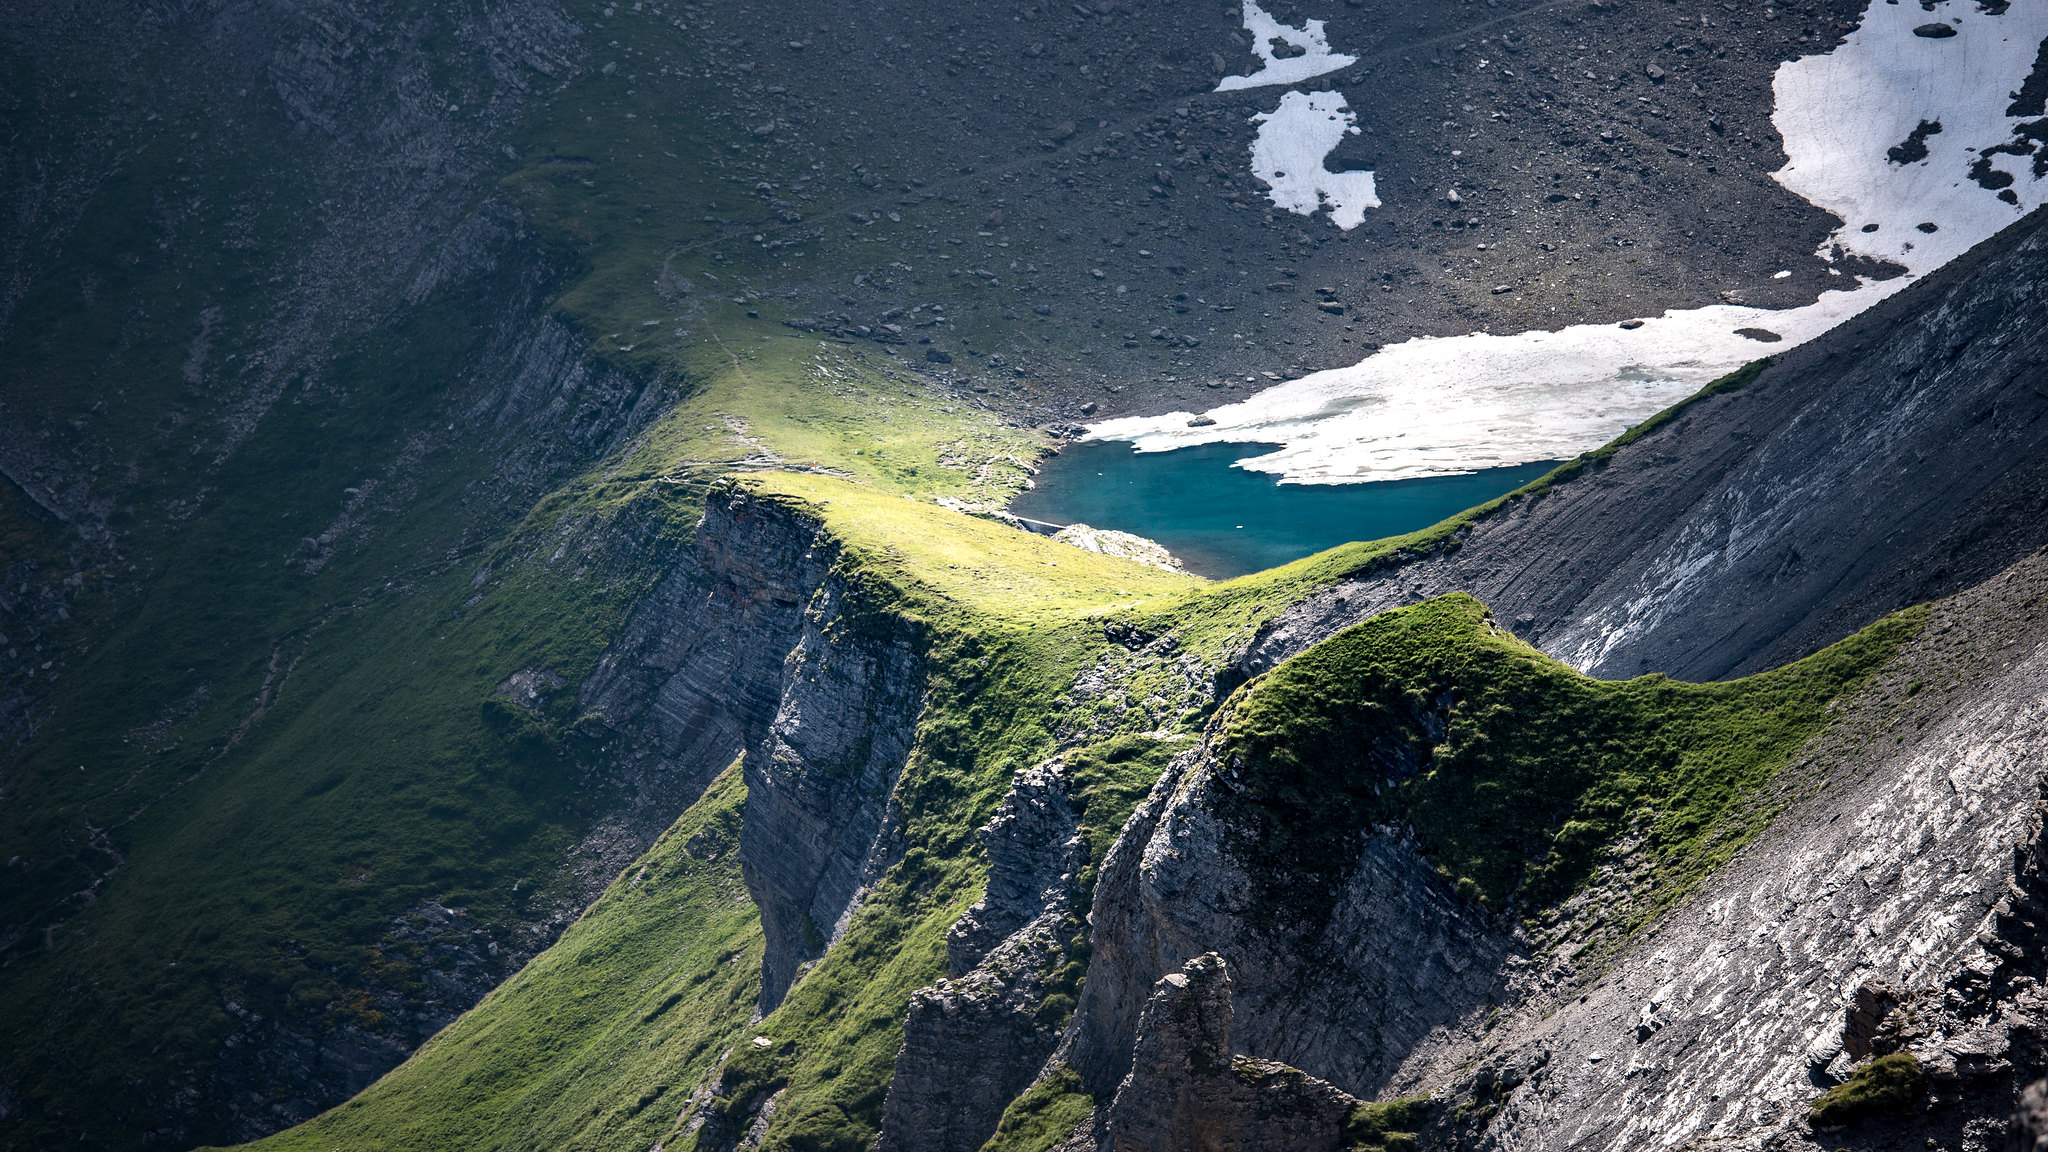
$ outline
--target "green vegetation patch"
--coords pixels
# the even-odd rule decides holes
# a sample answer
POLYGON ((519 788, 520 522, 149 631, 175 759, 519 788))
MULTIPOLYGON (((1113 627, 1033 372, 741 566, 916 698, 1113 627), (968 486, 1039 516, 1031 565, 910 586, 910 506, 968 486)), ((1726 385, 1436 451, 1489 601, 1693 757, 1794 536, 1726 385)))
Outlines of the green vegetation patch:
POLYGON ((1623 836, 1639 839, 1654 895, 1631 913, 1645 920, 1682 894, 1763 826, 1772 813, 1746 801, 1827 722, 1830 702, 1854 690, 1924 624, 1924 608, 1896 613, 1814 656, 1777 670, 1728 683, 1685 684, 1657 674, 1611 683, 1585 677, 1498 628, 1484 605, 1466 595, 1450 595, 1374 618, 1312 648, 1241 691, 1224 723, 1219 758, 1236 781, 1222 801, 1238 837, 1236 849, 1275 906, 1327 911, 1355 854, 1358 830, 1395 822, 1413 827, 1425 852, 1464 894, 1492 909, 1537 910, 1553 905, 1586 884, 1623 836))
POLYGON ((384 1078, 344 1106, 250 1147, 272 1152, 435 1150, 453 1148, 550 1149, 649 1147, 673 1133, 693 1089, 730 1048, 748 1039, 761 955, 760 923, 740 876, 738 844, 745 790, 736 764, 563 935, 562 939, 384 1078))
POLYGON ((1433 1102, 1426 1095, 1373 1104, 1362 1104, 1354 1108, 1344 1124, 1342 1138, 1348 1147, 1359 1152, 1404 1152, 1415 1147, 1416 1133, 1427 1120, 1433 1102))
POLYGON ((1901 1114, 1915 1109, 1926 1096, 1926 1078, 1917 1060, 1910 1052, 1899 1052, 1877 1058, 1856 1071, 1850 1079, 1826 1092, 1811 1105, 1808 1118, 1816 1125, 1841 1126, 1872 1116, 1901 1114))
POLYGON ((1007 1106, 994 1135, 982 1146, 981 1152, 1047 1152, 1089 1120, 1100 1102, 1083 1088, 1079 1074, 1062 1063, 1054 1072, 1035 1083, 1007 1106))
POLYGON ((1066 771, 1070 797, 1081 818, 1080 831, 1088 846, 1088 861, 1081 878, 1084 892, 1092 892, 1095 875, 1126 821, 1165 770, 1175 754, 1188 746, 1183 741, 1163 740, 1140 734, 1128 734, 1068 753, 1066 771))

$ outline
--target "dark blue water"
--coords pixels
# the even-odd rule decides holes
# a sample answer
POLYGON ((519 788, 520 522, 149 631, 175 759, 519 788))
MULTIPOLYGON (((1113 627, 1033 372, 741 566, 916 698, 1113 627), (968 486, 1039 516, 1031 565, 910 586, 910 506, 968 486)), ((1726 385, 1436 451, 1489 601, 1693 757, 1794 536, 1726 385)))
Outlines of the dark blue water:
POLYGON ((1169 548, 1190 570, 1217 579, 1271 568, 1347 542, 1378 539, 1418 530, 1503 494, 1549 471, 1555 463, 1536 463, 1461 476, 1349 485, 1281 485, 1273 475, 1233 468, 1234 462, 1274 450, 1265 444, 1222 443, 1148 454, 1135 453, 1127 442, 1075 442, 1044 463, 1035 485, 1010 507, 1018 516, 1060 524, 1080 522, 1148 537, 1169 548))

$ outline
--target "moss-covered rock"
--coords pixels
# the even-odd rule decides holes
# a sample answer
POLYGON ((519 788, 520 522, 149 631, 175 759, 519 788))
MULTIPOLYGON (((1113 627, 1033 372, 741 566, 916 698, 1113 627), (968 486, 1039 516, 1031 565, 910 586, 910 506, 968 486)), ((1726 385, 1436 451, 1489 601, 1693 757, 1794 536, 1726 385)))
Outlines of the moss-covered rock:
POLYGON ((1831 1089, 1814 1102, 1809 1109, 1809 1117, 1816 1126, 1840 1126, 1878 1115, 1894 1115, 1912 1111, 1926 1096, 1926 1078, 1917 1060, 1910 1052, 1901 1052, 1877 1058, 1857 1070, 1849 1080, 1831 1089))

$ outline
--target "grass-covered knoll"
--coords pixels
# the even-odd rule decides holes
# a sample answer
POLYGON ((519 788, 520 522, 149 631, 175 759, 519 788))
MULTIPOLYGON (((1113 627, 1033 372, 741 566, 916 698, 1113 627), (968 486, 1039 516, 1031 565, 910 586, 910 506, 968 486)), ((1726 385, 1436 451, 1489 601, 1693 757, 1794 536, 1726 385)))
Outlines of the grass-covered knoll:
POLYGON ((1428 1119, 1433 1102, 1428 1096, 1417 1096, 1375 1104, 1361 1104, 1353 1109, 1344 1126, 1343 1138, 1354 1152, 1406 1152, 1416 1146, 1416 1133, 1428 1119))
POLYGON ((1905 1113, 1916 1109, 1926 1096, 1926 1077, 1916 1058, 1908 1051, 1879 1057, 1860 1068, 1846 1081, 1823 1094, 1809 1107, 1809 1119, 1818 1126, 1840 1126, 1874 1116, 1905 1113))
POLYGON ((738 842, 745 790, 735 765, 563 935, 561 940, 378 1083, 344 1106, 253 1146, 266 1150, 520 1148, 541 1149, 649 1147, 671 1132, 690 1092, 733 1044, 744 1042, 756 995, 761 938, 757 916, 740 876, 738 842))
POLYGON ((1812 657, 1770 672, 1727 683, 1686 684, 1656 674, 1611 683, 1587 678, 1496 627, 1484 605, 1466 595, 1450 595, 1374 618, 1313 647, 1242 690, 1224 719, 1217 756, 1238 781, 1223 801, 1239 832, 1241 857, 1281 906, 1312 911, 1332 901, 1359 830, 1394 821, 1414 827, 1424 851, 1470 898, 1533 915, 1584 886, 1623 836, 1639 838, 1638 858, 1653 868, 1655 897, 1635 914, 1651 916, 1744 843, 1772 814, 1745 802, 1827 722, 1829 703, 1856 688, 1923 625, 1924 610, 1897 612, 1812 657))

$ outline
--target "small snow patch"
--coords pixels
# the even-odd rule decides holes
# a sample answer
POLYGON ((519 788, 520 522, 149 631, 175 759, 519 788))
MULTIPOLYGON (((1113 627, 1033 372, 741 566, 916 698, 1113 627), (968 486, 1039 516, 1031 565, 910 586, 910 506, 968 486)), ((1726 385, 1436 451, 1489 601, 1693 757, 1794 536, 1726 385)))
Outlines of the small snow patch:
POLYGON ((1300 215, 1312 215, 1327 204, 1334 224, 1346 231, 1363 223, 1365 209, 1379 207, 1374 174, 1369 171, 1331 172, 1324 168, 1324 160, 1348 134, 1359 133, 1344 96, 1337 92, 1287 92, 1275 112, 1256 114, 1251 120, 1260 126, 1252 147, 1252 173, 1269 186, 1268 198, 1275 206, 1300 215))
POLYGON ((1274 85, 1288 85, 1343 69, 1356 62, 1357 57, 1332 51, 1323 32, 1325 21, 1309 19, 1301 29, 1282 25, 1252 0, 1245 0, 1243 7, 1243 24, 1253 37, 1253 49, 1263 66, 1251 75, 1226 77, 1217 85, 1216 92, 1274 85))

